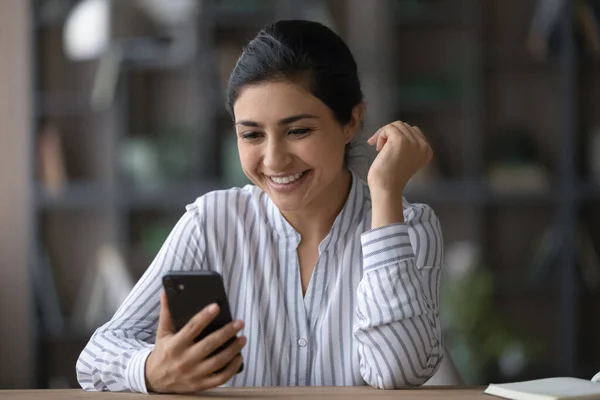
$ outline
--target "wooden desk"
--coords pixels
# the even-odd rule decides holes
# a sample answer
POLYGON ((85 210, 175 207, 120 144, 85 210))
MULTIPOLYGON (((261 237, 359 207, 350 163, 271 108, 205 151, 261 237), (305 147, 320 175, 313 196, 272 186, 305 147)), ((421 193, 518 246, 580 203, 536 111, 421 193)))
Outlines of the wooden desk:
POLYGON ((87 392, 80 390, 30 390, 0 391, 0 399, 29 400, 81 399, 100 400, 131 400, 149 397, 156 399, 187 399, 191 397, 221 399, 268 399, 287 398, 316 400, 321 399, 343 399, 347 400, 376 398, 381 399, 416 399, 420 400, 439 399, 458 399, 462 400, 485 399, 489 400, 494 398, 483 394, 484 387, 457 388, 445 387, 429 387, 410 390, 400 390, 392 391, 378 390, 366 387, 310 387, 278 388, 254 388, 221 388, 201 393, 195 396, 159 395, 144 396, 139 394, 125 393, 87 392))

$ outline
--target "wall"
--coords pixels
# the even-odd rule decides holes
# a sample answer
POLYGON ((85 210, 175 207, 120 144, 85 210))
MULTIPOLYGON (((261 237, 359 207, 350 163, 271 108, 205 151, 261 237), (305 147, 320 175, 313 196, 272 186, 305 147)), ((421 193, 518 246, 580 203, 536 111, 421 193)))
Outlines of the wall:
POLYGON ((28 191, 29 165, 28 161, 29 131, 29 48, 28 1, 20 0, 1 0, 0 5, 0 388, 24 388, 30 386, 31 351, 29 337, 30 330, 29 293, 27 258, 28 228, 28 191))

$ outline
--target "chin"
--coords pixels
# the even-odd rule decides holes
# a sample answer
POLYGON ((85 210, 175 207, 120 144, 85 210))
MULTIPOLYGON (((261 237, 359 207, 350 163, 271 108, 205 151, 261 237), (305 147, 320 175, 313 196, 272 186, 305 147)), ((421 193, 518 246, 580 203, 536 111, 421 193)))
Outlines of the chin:
POLYGON ((285 212, 294 212, 302 210, 307 207, 304 201, 296 201, 289 199, 281 199, 277 196, 273 196, 267 192, 271 200, 280 211, 285 212))

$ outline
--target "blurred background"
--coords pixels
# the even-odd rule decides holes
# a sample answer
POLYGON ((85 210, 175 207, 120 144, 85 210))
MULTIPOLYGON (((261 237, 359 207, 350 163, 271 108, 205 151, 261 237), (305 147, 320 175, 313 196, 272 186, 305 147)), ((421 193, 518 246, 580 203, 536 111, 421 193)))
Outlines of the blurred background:
POLYGON ((562 375, 589 378, 600 370, 600 1, 589 0, 1 0, 0 15, 0 387, 76 387, 75 360, 95 328, 107 320, 145 270, 188 203, 209 190, 247 184, 240 170, 233 127, 223 105, 227 78, 243 46, 266 23, 280 19, 299 18, 321 21, 345 38, 357 59, 368 109, 365 135, 398 118, 423 128, 436 154, 433 163, 412 180, 405 197, 414 202, 427 202, 436 210, 444 230, 445 256, 442 308, 446 345, 469 385, 562 375))

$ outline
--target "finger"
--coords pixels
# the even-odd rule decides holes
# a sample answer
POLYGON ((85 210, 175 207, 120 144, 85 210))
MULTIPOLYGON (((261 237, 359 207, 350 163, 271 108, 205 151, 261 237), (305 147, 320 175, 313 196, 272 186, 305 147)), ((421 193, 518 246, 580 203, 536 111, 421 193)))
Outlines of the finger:
POLYGON ((219 308, 217 304, 211 304, 203 309, 192 317, 184 327, 176 334, 177 342, 180 345, 187 347, 214 319, 219 314, 219 308))
POLYGON ((427 140, 425 136, 421 130, 418 126, 410 126, 412 132, 415 138, 420 142, 428 143, 427 142, 427 140))
POLYGON ((238 356, 247 342, 247 340, 244 336, 238 338, 230 345, 225 349, 213 356, 205 360, 199 367, 199 375, 202 376, 210 375, 220 370, 229 364, 234 358, 238 356))
POLYGON ((413 132, 411 126, 406 123, 402 121, 396 121, 391 124, 396 127, 408 141, 415 143, 419 143, 416 136, 413 132))
POLYGON ((387 142, 388 140, 388 134, 387 130, 390 127, 387 127, 387 129, 382 129, 377 136, 376 147, 376 151, 381 151, 387 142))
POLYGON ((422 131, 418 126, 412 126, 413 131, 420 142, 425 144, 429 147, 429 143, 426 137, 422 131))
POLYGON ((212 375, 204 379, 200 385, 195 390, 200 391, 211 389, 220 386, 224 384, 235 375, 237 374, 243 362, 243 359, 241 355, 238 355, 223 371, 217 374, 212 375))
POLYGON ((420 146, 420 148, 424 153, 426 156, 428 160, 427 162, 432 158, 433 152, 431 147, 427 139, 421 130, 418 126, 411 126, 412 130, 416 138, 417 142, 420 146))
POLYGON ((385 126, 384 128, 380 129, 377 142, 377 151, 381 151, 382 147, 391 139, 389 138, 397 135, 404 136, 401 131, 399 127, 394 122, 385 126))
POLYGON ((425 139, 425 136, 422 131, 418 126, 411 126, 411 127, 416 134, 421 137, 425 139))
POLYGON ((367 140, 367 143, 371 145, 375 145, 377 142, 377 141, 379 134, 379 130, 367 140))
POLYGON ((244 325, 243 321, 233 321, 207 336, 193 346, 186 356, 188 362, 195 363, 199 360, 202 360, 208 357, 216 350, 223 345, 233 337, 235 337, 240 330, 243 329, 244 325))
POLYGON ((163 290, 160 297, 160 305, 159 318, 156 336, 157 340, 174 334, 175 332, 172 322, 168 306, 168 302, 166 294, 163 290))

